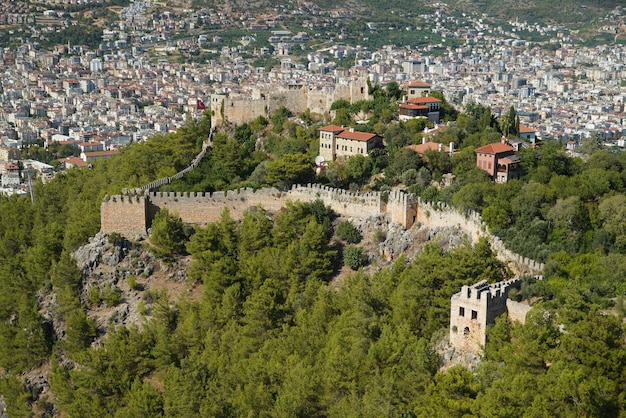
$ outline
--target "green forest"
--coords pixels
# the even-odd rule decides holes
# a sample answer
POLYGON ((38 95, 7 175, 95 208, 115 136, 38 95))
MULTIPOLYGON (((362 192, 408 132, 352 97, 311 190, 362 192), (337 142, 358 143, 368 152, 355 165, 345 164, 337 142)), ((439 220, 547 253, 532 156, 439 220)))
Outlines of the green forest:
POLYGON ((624 316, 626 228, 623 220, 626 180, 626 154, 604 149, 596 137, 584 141, 581 158, 571 158, 555 140, 522 150, 525 177, 505 184, 493 184, 476 166, 474 148, 499 140, 504 132, 516 138, 515 112, 496 119, 488 108, 470 104, 460 115, 441 96, 448 127, 431 138, 445 144, 454 142, 459 154, 428 152, 422 157, 404 146, 421 142, 426 121, 395 122, 400 90, 392 83, 383 89, 371 85, 372 101, 334 103, 335 119, 306 112, 294 116, 285 108, 244 125, 221 127, 214 136, 213 147, 199 167, 183 179, 162 187, 164 191, 210 191, 245 187, 286 186, 314 181, 345 189, 389 191, 401 187, 428 201, 444 201, 463 211, 479 211, 492 232, 502 238, 510 249, 546 263, 543 280, 525 279, 521 289, 510 297, 534 302, 525 325, 509 323, 504 315, 490 327, 482 361, 471 371, 457 365, 441 372, 443 360, 437 349, 448 333, 450 298, 463 285, 509 279, 512 274, 484 240, 473 246, 467 241, 446 252, 438 242, 431 242, 413 259, 398 257, 391 266, 371 274, 358 268, 366 262, 357 254, 361 240, 382 237, 364 237, 320 202, 294 202, 271 218, 257 208, 236 221, 224 210, 219 222, 194 228, 182 224, 175 214, 162 211, 155 219, 149 249, 166 263, 182 255, 191 257, 188 278, 203 289, 199 299, 154 294, 150 317, 139 327, 111 327, 99 346, 91 346, 98 333, 87 302, 79 298, 84 280, 70 253, 99 231, 99 207, 103 197, 179 172, 196 156, 211 130, 208 113, 172 133, 125 147, 116 157, 94 164, 92 169, 70 169, 46 184, 34 182, 34 199, 0 197, 0 391, 9 416, 130 417, 188 416, 475 417, 621 416, 626 414, 624 316), (332 122, 379 134, 387 146, 369 156, 332 162, 324 174, 316 177, 312 164, 318 149, 318 128, 332 122), (34 394, 24 382, 24 372, 37 368, 46 372, 50 388, 45 394, 34 394), (64 334, 55 333, 41 300, 55 294, 56 309, 64 322, 64 334), (355 271, 337 283, 332 281, 343 263, 355 271), (450 173, 455 177, 448 187, 437 183, 450 173), (368 123, 355 123, 365 112, 368 123))

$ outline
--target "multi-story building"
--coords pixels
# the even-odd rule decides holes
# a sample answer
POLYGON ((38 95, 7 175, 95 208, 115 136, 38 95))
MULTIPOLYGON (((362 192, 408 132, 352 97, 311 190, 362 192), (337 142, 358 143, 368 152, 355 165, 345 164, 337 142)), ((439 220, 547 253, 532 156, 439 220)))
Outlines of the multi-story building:
POLYGON ((319 154, 327 161, 333 161, 339 157, 349 157, 355 155, 359 155, 368 156, 370 151, 375 148, 380 147, 382 143, 381 139, 378 135, 370 133, 356 131, 352 128, 347 129, 336 125, 330 125, 320 128, 320 150, 319 154))
POLYGON ((402 121, 418 118, 426 118, 430 122, 434 124, 439 123, 440 117, 440 106, 441 100, 434 97, 427 96, 423 97, 416 97, 408 99, 404 102, 399 104, 399 119, 402 121))
POLYGON ((406 94, 407 99, 419 98, 425 96, 429 94, 431 89, 431 85, 423 81, 419 80, 413 80, 408 82, 404 85, 402 87, 406 94))
POLYGON ((499 142, 486 145, 482 147, 475 149, 477 156, 477 167, 485 171, 490 176, 493 181, 500 183, 505 183, 509 180, 521 177, 523 172, 520 164, 521 160, 515 153, 515 148, 504 142, 499 142))

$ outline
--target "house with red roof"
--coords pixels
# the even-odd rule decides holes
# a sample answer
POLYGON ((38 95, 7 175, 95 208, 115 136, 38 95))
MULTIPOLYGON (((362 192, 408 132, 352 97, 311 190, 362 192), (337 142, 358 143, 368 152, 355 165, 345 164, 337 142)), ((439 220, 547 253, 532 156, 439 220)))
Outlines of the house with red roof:
POLYGON ((349 157, 355 155, 359 155, 368 156, 371 150, 381 146, 382 140, 378 135, 370 133, 356 131, 352 128, 347 129, 336 125, 330 125, 320 128, 320 145, 319 154, 327 161, 333 161, 339 157, 349 157))
POLYGON ((521 177, 523 173, 522 168, 520 164, 521 160, 515 153, 515 149, 510 145, 503 141, 503 142, 494 143, 475 149, 477 156, 477 167, 488 173, 492 180, 498 183, 505 183, 509 180, 521 177))
POLYGON ((417 97, 409 99, 399 104, 399 120, 404 121, 417 118, 427 118, 431 123, 435 124, 439 123, 440 117, 440 108, 441 100, 434 97, 426 96, 422 97, 417 97))
POLYGON ((454 145, 451 141, 450 146, 446 146, 443 144, 434 142, 426 141, 424 138, 421 144, 412 144, 405 147, 411 149, 416 152, 422 157, 429 151, 445 152, 446 153, 451 154, 455 153, 454 149, 454 145))
POLYGON ((534 144, 536 140, 536 131, 533 129, 523 125, 519 125, 519 137, 523 139, 527 139, 532 143, 534 144))
POLYGON ((70 156, 59 160, 61 164, 65 169, 69 169, 75 167, 84 167, 88 166, 88 163, 80 158, 78 157, 70 156))
POLYGON ((429 94, 431 90, 431 86, 429 83, 419 80, 411 80, 402 86, 403 91, 405 91, 407 99, 417 98, 425 96, 429 94))

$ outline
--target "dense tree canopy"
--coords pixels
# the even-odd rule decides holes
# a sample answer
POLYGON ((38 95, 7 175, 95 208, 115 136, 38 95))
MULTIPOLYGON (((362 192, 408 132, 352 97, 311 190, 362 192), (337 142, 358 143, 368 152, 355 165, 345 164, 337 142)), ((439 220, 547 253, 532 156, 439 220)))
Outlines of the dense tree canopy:
MULTIPOLYGON (((462 416, 621 416, 626 409, 623 387, 626 353, 623 332, 626 263, 624 217, 626 162, 624 154, 611 154, 590 145, 586 159, 570 158, 558 143, 550 142, 522 151, 525 177, 505 184, 492 184, 475 165, 474 147, 500 139, 499 126, 488 108, 472 105, 432 141, 456 143, 459 154, 419 154, 403 146, 421 140, 421 123, 392 124, 398 93, 394 86, 384 89, 373 87, 373 101, 335 104, 347 114, 372 113, 362 129, 381 134, 389 149, 330 165, 320 180, 339 186, 383 190, 403 185, 427 200, 438 200, 481 213, 487 225, 515 251, 546 263, 543 280, 525 280, 516 298, 535 302, 525 325, 499 318, 489 329, 483 360, 473 372, 460 367, 438 372, 443 360, 435 349, 447 331, 450 298, 462 285, 510 278, 511 272, 499 261, 486 241, 464 242, 448 252, 432 241, 412 261, 400 256, 391 267, 375 271, 360 270, 332 282, 344 263, 355 269, 365 265, 360 234, 320 201, 309 203, 292 202, 278 214, 251 207, 240 220, 233 220, 226 209, 218 222, 190 231, 174 214, 164 211, 154 220, 151 244, 166 257, 190 254, 189 278, 202 289, 200 299, 174 299, 155 291, 151 319, 138 327, 111 329, 98 347, 92 347, 97 328, 85 309, 91 301, 81 300, 82 276, 69 253, 99 230, 99 209, 103 196, 174 174, 188 164, 210 132, 209 118, 190 120, 179 131, 126 147, 117 157, 95 164, 91 170, 72 170, 58 174, 52 183, 34 185, 35 202, 17 197, 0 197, 0 392, 11 416, 28 416, 33 395, 22 386, 23 372, 39 366, 50 370, 51 402, 59 414, 75 416, 462 416), (56 335, 41 298, 53 294, 65 334, 56 335), (449 172, 456 176, 450 185, 442 180, 449 172)), ((284 111, 215 134, 213 147, 196 170, 163 190, 207 191, 240 187, 287 186, 295 182, 314 180, 312 162, 317 150, 317 127, 330 122, 309 114, 299 125, 284 111)))

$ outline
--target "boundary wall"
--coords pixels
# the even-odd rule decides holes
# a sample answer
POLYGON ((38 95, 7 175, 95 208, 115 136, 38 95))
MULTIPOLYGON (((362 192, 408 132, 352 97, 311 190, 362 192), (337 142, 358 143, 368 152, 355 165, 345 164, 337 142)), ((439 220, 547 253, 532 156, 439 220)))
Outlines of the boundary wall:
POLYGON ((431 227, 456 227, 464 232, 474 244, 481 237, 487 238, 499 259, 512 264, 519 273, 541 274, 545 265, 507 250, 500 239, 492 235, 478 213, 471 211, 463 213, 443 203, 422 202, 418 196, 397 190, 391 191, 386 201, 380 192, 357 193, 316 184, 296 185, 287 190, 268 188, 256 190, 250 188, 209 193, 183 192, 152 192, 157 188, 182 177, 196 168, 212 146, 212 138, 215 131, 212 127, 208 138, 203 144, 203 148, 187 167, 171 177, 162 178, 141 187, 123 191, 123 195, 105 196, 101 205, 101 231, 105 233, 119 233, 131 238, 145 237, 157 212, 163 208, 178 214, 184 222, 194 224, 205 224, 218 221, 224 208, 228 208, 232 218, 239 219, 250 207, 261 207, 270 211, 277 211, 285 207, 288 201, 310 202, 320 199, 337 213, 344 216, 363 218, 384 215, 392 222, 398 223, 407 229, 416 224, 431 227))
POLYGON ((240 219, 246 210, 253 207, 261 207, 274 212, 286 207, 288 201, 312 202, 319 199, 343 216, 360 217, 376 216, 385 210, 379 192, 360 194, 316 184, 296 185, 289 190, 285 191, 274 188, 267 188, 256 190, 250 188, 209 193, 146 192, 140 188, 123 195, 106 196, 101 205, 101 230, 106 233, 116 232, 132 237, 142 237, 147 235, 147 231, 156 213, 163 208, 178 214, 184 222, 194 224, 205 224, 219 220, 223 209, 227 208, 234 219, 240 219))
POLYGON ((155 215, 162 208, 167 208, 171 212, 175 212, 187 223, 202 225, 219 220, 222 210, 227 207, 232 218, 239 220, 247 209, 254 207, 261 207, 270 211, 278 211, 286 206, 288 201, 310 202, 319 199, 343 216, 363 218, 384 215, 391 221, 410 228, 415 224, 431 227, 455 227, 463 231, 474 244, 481 237, 485 237, 490 243, 498 258, 510 264, 518 273, 541 274, 545 265, 507 250, 502 241, 489 233, 486 225, 476 212, 462 213, 446 204, 423 202, 415 195, 399 191, 392 191, 385 203, 380 192, 372 192, 361 194, 316 184, 294 185, 289 191, 270 188, 255 190, 249 188, 237 190, 208 193, 149 192, 141 188, 128 191, 124 195, 106 196, 101 205, 101 231, 107 233, 117 232, 130 237, 145 237, 155 215))
POLYGON ((343 99, 353 102, 369 98, 368 87, 366 77, 341 77, 339 81, 331 85, 293 84, 278 85, 271 88, 255 89, 251 95, 223 93, 211 94, 210 109, 212 113, 211 122, 212 126, 220 126, 225 123, 239 124, 249 122, 260 116, 268 117, 283 105, 294 114, 301 113, 308 108, 311 112, 323 114, 329 111, 331 106, 336 100, 343 99))
POLYGON ((499 259, 513 264, 520 273, 541 274, 544 268, 544 264, 515 253, 507 249, 501 239, 489 233, 488 228, 478 212, 472 211, 460 212, 455 208, 444 203, 436 202, 423 202, 417 196, 416 215, 416 222, 430 227, 456 227, 463 230, 472 242, 476 243, 480 237, 484 237, 488 240, 492 247, 493 251, 497 253, 499 259))

